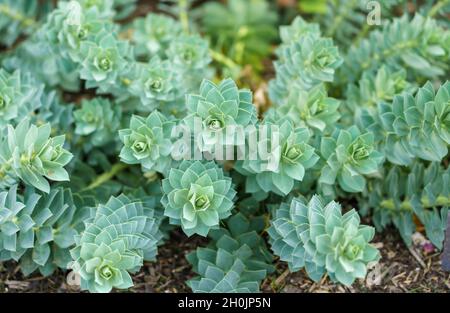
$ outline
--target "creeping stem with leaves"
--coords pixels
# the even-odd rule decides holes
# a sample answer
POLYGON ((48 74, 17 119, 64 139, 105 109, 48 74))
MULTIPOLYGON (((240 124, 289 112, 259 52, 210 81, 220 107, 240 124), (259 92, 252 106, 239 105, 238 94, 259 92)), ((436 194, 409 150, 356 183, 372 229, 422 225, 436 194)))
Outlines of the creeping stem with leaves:
POLYGON ((157 260, 159 246, 166 244, 174 230, 189 237, 202 236, 208 243, 185 254, 196 275, 185 283, 194 292, 259 292, 262 282, 275 273, 277 262, 287 262, 290 271, 304 270, 314 282, 327 278, 346 287, 365 277, 370 267, 380 260, 380 253, 372 242, 376 232, 393 225, 409 247, 415 231, 422 231, 436 248, 441 250, 450 200, 450 84, 448 78, 450 59, 450 33, 448 29, 448 1, 420 1, 415 14, 398 15, 409 1, 382 1, 383 26, 364 25, 366 14, 358 1, 301 1, 300 8, 307 18, 278 12, 273 0, 194 2, 190 0, 161 0, 156 11, 136 15, 137 0, 95 0, 48 1, 0 0, 0 76, 0 262, 15 261, 24 275, 74 272, 80 279, 80 288, 94 293, 133 288, 133 276, 145 263, 157 260), (216 147, 234 149, 224 160, 216 147), (257 151, 256 156, 240 156, 241 151, 257 151), (267 66, 273 56, 273 71, 267 66), (241 130, 230 135, 229 129, 241 130))

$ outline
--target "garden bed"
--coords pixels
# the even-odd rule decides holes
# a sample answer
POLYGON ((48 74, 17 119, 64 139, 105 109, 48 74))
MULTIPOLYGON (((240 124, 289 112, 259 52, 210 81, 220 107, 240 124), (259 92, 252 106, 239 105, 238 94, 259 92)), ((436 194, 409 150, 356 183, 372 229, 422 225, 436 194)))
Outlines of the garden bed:
POLYGON ((450 59, 449 0, 342 1, 334 0, 172 0, 32 1, 7 0, 0 5, 0 235, 0 293, 26 292, 51 293, 99 292, 164 293, 201 292, 329 293, 408 292, 449 292, 450 274, 442 270, 440 257, 450 205, 450 83, 448 79, 450 59))
MULTIPOLYGON (((380 249, 382 257, 379 263, 380 267, 381 279, 377 282, 373 275, 380 275, 373 270, 365 280, 360 280, 350 287, 332 283, 326 278, 317 283, 312 282, 303 271, 291 273, 283 262, 276 262, 276 272, 268 277, 262 284, 262 291, 271 293, 275 292, 306 293, 310 292, 327 293, 384 292, 382 293, 446 292, 450 292, 450 273, 443 271, 441 267, 440 253, 435 251, 429 252, 420 245, 414 247, 414 252, 418 254, 414 257, 394 230, 388 230, 375 236, 374 242, 380 249), (420 260, 416 260, 418 255, 420 260)), ((135 274, 133 278, 135 285, 129 292, 172 293, 191 292, 184 282, 194 276, 190 266, 184 257, 186 252, 192 250, 205 242, 202 238, 188 239, 181 232, 176 231, 171 233, 171 239, 161 247, 157 261, 153 263, 146 263, 139 273, 135 274)), ((9 262, 0 267, 0 292, 79 292, 79 288, 67 284, 65 274, 60 271, 49 277, 34 275, 30 277, 23 277, 16 263, 9 262)))

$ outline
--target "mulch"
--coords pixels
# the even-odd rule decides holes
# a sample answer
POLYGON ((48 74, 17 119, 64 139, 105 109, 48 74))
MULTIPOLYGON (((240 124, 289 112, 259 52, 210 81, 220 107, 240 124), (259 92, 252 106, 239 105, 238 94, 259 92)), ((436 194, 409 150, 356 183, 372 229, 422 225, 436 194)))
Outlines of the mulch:
MULTIPOLYGON (((319 282, 315 283, 308 278, 304 271, 290 273, 285 263, 277 261, 276 266, 277 270, 262 283, 262 292, 289 292, 293 293, 312 292, 332 293, 383 292, 450 292, 450 273, 444 272, 441 268, 439 252, 420 242, 410 249, 406 247, 394 230, 388 230, 376 236, 373 242, 380 249, 382 257, 378 265, 370 269, 366 279, 356 281, 351 287, 347 287, 332 283, 326 276, 319 282)), ((133 276, 135 286, 127 292, 171 293, 191 292, 184 282, 195 276, 185 258, 185 254, 206 243, 202 238, 188 238, 178 231, 173 231, 170 240, 159 249, 159 254, 156 262, 145 264, 141 271, 133 276)), ((34 274, 30 277, 23 277, 16 262, 6 262, 0 265, 0 292, 49 292, 54 293, 79 292, 79 288, 67 283, 66 274, 62 271, 58 271, 49 277, 43 277, 38 274, 34 274)))

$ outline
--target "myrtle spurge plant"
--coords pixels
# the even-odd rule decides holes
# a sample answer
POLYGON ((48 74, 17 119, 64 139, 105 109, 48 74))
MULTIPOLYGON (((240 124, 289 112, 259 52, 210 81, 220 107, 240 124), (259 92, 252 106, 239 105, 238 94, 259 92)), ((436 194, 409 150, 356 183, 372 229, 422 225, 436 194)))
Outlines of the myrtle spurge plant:
POLYGON ((395 164, 404 165, 408 165, 412 163, 415 158, 431 161, 440 161, 447 156, 450 142, 450 121, 449 117, 450 111, 449 103, 450 99, 450 83, 446 82, 436 92, 430 82, 418 90, 415 96, 411 94, 401 95, 397 95, 390 104, 380 101, 376 116, 367 113, 368 118, 362 117, 364 124, 371 127, 380 129, 385 134, 384 143, 384 152, 389 161, 395 164), (372 124, 370 117, 378 121, 372 124))
POLYGON ((139 97, 142 106, 139 110, 150 111, 159 107, 159 103, 163 105, 174 101, 179 97, 178 92, 180 91, 176 88, 177 82, 177 74, 168 60, 162 60, 157 55, 148 62, 148 65, 142 67, 139 72, 139 78, 131 85, 130 90, 135 96, 139 97))
POLYGON ((182 33, 182 27, 176 20, 170 17, 153 13, 149 13, 145 18, 138 18, 134 20, 133 24, 131 41, 135 44, 135 55, 140 59, 148 59, 152 56, 158 55, 163 56, 173 40, 182 33))
POLYGON ((323 137, 320 148, 322 156, 327 160, 325 165, 322 169, 319 183, 330 186, 334 186, 336 181, 343 190, 349 192, 355 192, 362 191, 365 186, 365 180, 364 175, 376 174, 379 165, 383 159, 383 155, 374 149, 374 137, 372 133, 368 133, 362 134, 357 127, 352 127, 347 130, 338 130, 333 137, 323 137))
POLYGON ((247 176, 246 187, 246 191, 251 193, 262 191, 266 193, 271 191, 280 195, 286 195, 291 192, 296 181, 302 181, 305 175, 305 172, 317 162, 319 158, 314 151, 314 148, 307 143, 311 136, 308 128, 296 127, 289 120, 274 122, 269 117, 267 124, 261 124, 260 129, 263 134, 270 127, 274 125, 276 130, 271 132, 266 136, 263 135, 259 143, 258 149, 262 151, 270 146, 270 153, 266 161, 260 159, 239 161, 236 168, 239 172, 243 173, 247 176), (276 137, 277 145, 275 145, 273 141, 276 137))
POLYGON ((145 262, 160 262, 158 247, 165 244, 177 247, 180 236, 201 242, 193 251, 183 251, 195 275, 185 283, 193 292, 260 292, 262 285, 276 287, 278 263, 285 262, 291 272, 305 269, 307 275, 299 279, 326 280, 345 285, 359 284, 381 257, 373 240, 382 241, 388 236, 374 234, 395 228, 409 249, 417 232, 423 233, 438 252, 442 249, 450 202, 449 146, 450 142, 450 85, 448 81, 450 36, 446 1, 382 1, 382 25, 365 25, 366 13, 359 4, 366 1, 301 1, 298 6, 281 8, 281 1, 155 1, 151 7, 134 0, 96 0, 24 1, 0 0, 0 262, 17 263, 23 275, 70 275, 83 291, 104 292, 132 288, 134 275, 147 275, 141 268, 145 262))
POLYGON ((282 43, 277 51, 278 60, 274 63, 277 74, 275 79, 270 82, 269 93, 274 102, 281 104, 285 101, 291 91, 297 88, 304 90, 308 90, 320 82, 328 82, 333 81, 335 70, 341 65, 343 61, 339 54, 338 49, 333 43, 331 39, 322 37, 317 27, 305 28, 305 23, 300 20, 296 20, 290 29, 285 30, 282 43), (302 35, 297 34, 302 32, 302 35))
POLYGON ((164 215, 170 218, 170 224, 180 225, 185 233, 189 236, 195 233, 203 236, 207 235, 210 229, 218 228, 219 221, 231 215, 231 211, 233 207, 233 202, 236 192, 233 188, 231 178, 224 175, 223 170, 214 162, 184 161, 176 168, 172 168, 169 173, 167 178, 162 181, 162 187, 164 194, 162 202, 165 207, 164 215))
POLYGON ((340 117, 339 108, 341 104, 339 100, 329 97, 324 84, 318 84, 309 90, 299 89, 295 89, 290 92, 285 104, 279 106, 268 114, 274 114, 275 118, 288 118, 297 126, 309 127, 312 131, 329 132, 334 128, 332 126, 334 122, 338 121, 340 117))
POLYGON ((354 209, 342 215, 340 204, 333 201, 325 205, 320 197, 316 195, 307 203, 297 198, 293 199, 290 205, 283 203, 275 211, 275 215, 269 232, 272 248, 275 254, 288 263, 291 270, 295 271, 305 267, 308 274, 314 281, 319 281, 326 272, 332 280, 348 285, 352 284, 356 278, 364 278, 366 275, 368 262, 377 262, 380 257, 378 250, 369 244, 375 233, 375 228, 360 224, 360 217, 354 209))
POLYGON ((94 146, 100 146, 113 141, 120 126, 121 118, 121 111, 118 106, 114 106, 108 99, 98 97, 91 100, 83 100, 81 104, 81 108, 74 111, 73 114, 76 126, 75 130, 75 134, 88 137, 87 141, 94 146))
POLYGON ((18 186, 14 185, 7 191, 0 193, 0 203, 2 207, 0 222, 1 235, 0 240, 2 249, 1 260, 13 259, 20 262, 21 270, 26 276, 37 270, 43 275, 50 275, 57 268, 66 268, 72 260, 68 252, 75 242, 75 237, 82 228, 83 219, 89 216, 89 209, 76 209, 70 190, 61 188, 53 188, 49 194, 43 194, 28 186, 23 195, 17 193, 18 186))
POLYGON ((239 213, 228 219, 229 231, 223 228, 216 230, 211 233, 211 237, 215 239, 215 244, 205 248, 199 248, 187 256, 188 261, 192 264, 194 271, 201 275, 187 282, 194 292, 221 292, 225 293, 246 292, 258 292, 260 282, 269 273, 273 272, 274 268, 271 264, 272 258, 263 240, 258 234, 263 224, 257 222, 252 224, 243 214, 239 213))
POLYGON ((72 154, 63 147, 65 140, 65 136, 61 135, 54 137, 50 137, 51 127, 48 123, 38 127, 30 122, 28 118, 24 118, 15 128, 8 123, 6 134, 0 143, 1 150, 0 155, 0 175, 2 178, 2 183, 8 185, 9 182, 22 180, 27 184, 47 193, 51 190, 47 179, 55 181, 65 181, 69 180, 69 176, 64 167, 72 158, 72 154))
POLYGON ((119 133, 120 138, 124 145, 120 152, 120 158, 124 163, 133 164, 141 164, 143 170, 148 171, 154 170, 163 173, 167 172, 172 161, 171 154, 172 141, 170 140, 171 136, 171 132, 174 122, 170 121, 163 115, 157 111, 153 111, 147 118, 135 115, 132 116, 130 122, 130 128, 120 130, 119 133))
POLYGON ((30 75, 22 75, 19 70, 9 73, 0 68, 0 126, 3 127, 9 123, 10 124, 15 125, 20 122, 23 117, 28 115, 31 117, 36 109, 40 108, 42 91, 44 86, 35 83, 30 75))
POLYGON ((113 288, 125 289, 133 285, 129 272, 136 272, 142 265, 144 259, 150 260, 154 258, 154 248, 157 244, 160 236, 157 223, 153 215, 153 209, 145 208, 142 203, 130 201, 126 196, 121 195, 117 197, 113 197, 104 205, 100 205, 96 208, 95 217, 85 222, 85 229, 82 234, 76 237, 76 246, 70 252, 75 261, 69 266, 81 275, 81 288, 94 292, 110 292, 113 288))
POLYGON ((243 138, 237 138, 233 128, 238 126, 243 127, 255 123, 256 119, 256 110, 252 103, 252 93, 248 90, 239 90, 235 82, 231 79, 225 79, 219 85, 207 80, 202 81, 199 94, 189 94, 186 99, 186 104, 189 114, 186 120, 187 125, 191 131, 195 131, 196 126, 200 128, 200 135, 196 134, 199 138, 199 149, 211 152, 214 146, 218 143, 222 146, 239 144, 238 140, 243 138))

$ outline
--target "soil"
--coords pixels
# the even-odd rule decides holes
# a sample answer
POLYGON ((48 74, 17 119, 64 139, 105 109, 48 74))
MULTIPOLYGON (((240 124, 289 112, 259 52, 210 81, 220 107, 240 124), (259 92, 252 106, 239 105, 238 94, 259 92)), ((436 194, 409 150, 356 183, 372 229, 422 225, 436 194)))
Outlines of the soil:
MULTIPOLYGON (((380 250, 382 257, 378 265, 370 270, 366 279, 357 281, 350 287, 334 284, 326 277, 316 283, 310 280, 304 271, 290 273, 285 262, 276 261, 276 272, 270 275, 263 283, 261 288, 263 292, 290 292, 294 293, 311 292, 351 292, 450 292, 450 273, 441 270, 440 252, 420 243, 408 249, 394 229, 389 229, 377 235, 373 241, 380 250)), ((185 258, 185 254, 197 248, 206 244, 206 240, 199 238, 188 238, 179 231, 174 231, 167 243, 160 247, 156 262, 150 263, 145 263, 141 271, 133 276, 134 287, 127 291, 114 291, 118 292, 147 292, 168 293, 191 292, 184 282, 195 276, 185 258)), ((29 277, 25 277, 21 274, 19 265, 14 262, 0 263, 0 292, 23 293, 23 292, 52 293, 80 292, 79 288, 67 283, 67 272, 59 270, 49 277, 43 277, 38 274, 34 274, 29 277)), ((157 0, 139 1, 137 12, 126 21, 139 16, 143 16, 148 12, 155 9, 157 0)), ((267 72, 263 75, 266 81, 274 75, 270 60, 266 60, 267 72)), ((268 100, 260 97, 260 101, 256 101, 260 111, 265 111, 268 100)), ((69 100, 76 102, 78 95, 66 94, 69 100)), ((198 0, 197 5, 205 0, 198 0)))
MULTIPOLYGON (((380 249, 382 256, 378 266, 371 269, 366 279, 357 281, 350 287, 334 284, 325 276, 318 284, 311 281, 303 271, 290 273, 285 263, 276 261, 277 270, 262 283, 262 292, 289 292, 293 293, 312 292, 348 292, 352 293, 361 292, 450 292, 450 273, 441 270, 439 251, 435 251, 418 246, 408 249, 394 230, 388 230, 383 233, 377 235, 373 242, 380 249)), ((206 241, 201 238, 188 238, 178 231, 174 231, 169 241, 159 249, 159 254, 156 262, 145 264, 141 271, 133 276, 135 286, 127 292, 176 293, 190 291, 184 282, 195 276, 185 258, 185 253, 193 250, 197 247, 205 245, 206 241)), ((66 273, 59 271, 46 278, 36 274, 24 278, 15 262, 7 262, 0 266, 0 292, 57 292, 80 292, 78 287, 67 284, 66 273)))

